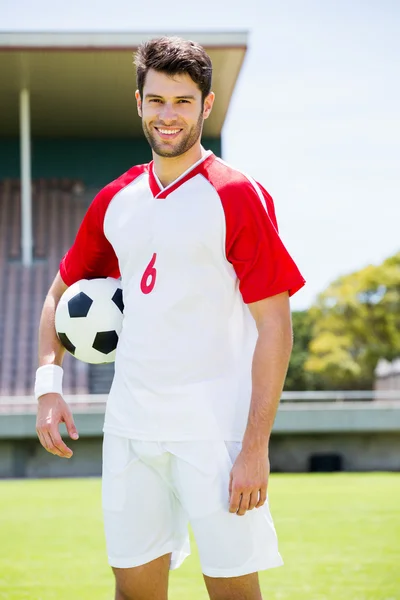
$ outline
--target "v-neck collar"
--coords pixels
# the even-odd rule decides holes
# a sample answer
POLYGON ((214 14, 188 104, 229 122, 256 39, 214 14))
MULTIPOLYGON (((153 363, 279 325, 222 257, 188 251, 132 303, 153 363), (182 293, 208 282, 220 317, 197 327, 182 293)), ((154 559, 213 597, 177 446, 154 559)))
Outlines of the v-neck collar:
POLYGON ((201 159, 192 165, 176 179, 167 186, 163 187, 159 179, 154 171, 154 161, 151 161, 149 171, 149 183, 153 196, 158 199, 165 199, 169 194, 196 174, 199 167, 211 156, 213 156, 213 152, 209 149, 201 158, 201 159))

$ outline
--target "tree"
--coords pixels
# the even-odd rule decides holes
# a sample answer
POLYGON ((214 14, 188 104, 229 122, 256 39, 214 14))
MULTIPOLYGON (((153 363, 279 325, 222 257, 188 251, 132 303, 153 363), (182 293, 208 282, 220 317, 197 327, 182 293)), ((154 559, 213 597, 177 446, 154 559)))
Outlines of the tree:
POLYGON ((292 311, 292 319, 294 338, 294 343, 287 375, 285 382, 285 391, 294 391, 315 390, 324 389, 324 383, 322 378, 317 374, 305 370, 305 364, 309 356, 309 345, 312 339, 313 323, 309 311, 292 311))
POLYGON ((355 273, 341 277, 331 284, 318 298, 316 305, 310 309, 310 317, 313 324, 312 340, 309 345, 309 355, 305 363, 306 372, 321 375, 329 386, 342 389, 367 389, 372 387, 376 365, 380 358, 391 360, 400 355, 400 251, 377 266, 371 265, 355 273))

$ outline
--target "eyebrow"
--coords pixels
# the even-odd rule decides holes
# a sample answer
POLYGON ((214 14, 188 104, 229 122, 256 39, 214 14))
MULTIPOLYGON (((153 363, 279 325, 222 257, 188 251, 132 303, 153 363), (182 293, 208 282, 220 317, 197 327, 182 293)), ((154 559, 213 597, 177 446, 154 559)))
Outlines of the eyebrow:
MULTIPOLYGON (((176 99, 187 99, 196 100, 196 98, 192 95, 181 95, 183 96, 179 96, 173 97, 176 99)), ((161 99, 164 97, 156 94, 149 93, 145 95, 145 98, 157 98, 161 99)))

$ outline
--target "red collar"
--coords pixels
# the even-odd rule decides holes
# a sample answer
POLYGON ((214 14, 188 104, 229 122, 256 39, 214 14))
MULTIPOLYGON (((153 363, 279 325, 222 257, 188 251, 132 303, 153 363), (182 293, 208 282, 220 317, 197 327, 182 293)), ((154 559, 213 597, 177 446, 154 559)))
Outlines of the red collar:
POLYGON ((174 191, 193 177, 203 170, 204 166, 215 159, 215 155, 211 152, 203 156, 202 159, 193 165, 185 172, 173 182, 164 188, 161 187, 154 173, 154 164, 153 160, 149 165, 149 186, 154 197, 158 199, 165 199, 170 193, 174 191))

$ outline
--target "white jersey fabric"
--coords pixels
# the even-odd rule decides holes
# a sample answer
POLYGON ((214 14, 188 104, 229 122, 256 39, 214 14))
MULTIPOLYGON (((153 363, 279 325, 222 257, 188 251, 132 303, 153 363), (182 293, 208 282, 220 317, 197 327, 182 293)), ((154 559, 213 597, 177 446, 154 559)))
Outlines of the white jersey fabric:
POLYGON ((292 294, 305 284, 302 277, 279 237, 272 199, 260 185, 207 152, 200 161, 169 186, 163 188, 153 171, 153 163, 134 167, 100 191, 89 208, 72 247, 61 261, 60 273, 67 286, 80 279, 109 276, 122 277, 124 318, 115 361, 115 374, 107 404, 104 431, 133 439, 159 441, 210 440, 241 441, 246 426, 251 395, 251 363, 257 337, 256 327, 247 304, 286 291, 292 294))

